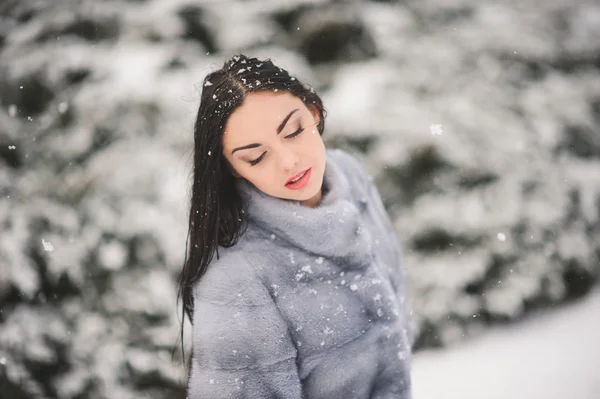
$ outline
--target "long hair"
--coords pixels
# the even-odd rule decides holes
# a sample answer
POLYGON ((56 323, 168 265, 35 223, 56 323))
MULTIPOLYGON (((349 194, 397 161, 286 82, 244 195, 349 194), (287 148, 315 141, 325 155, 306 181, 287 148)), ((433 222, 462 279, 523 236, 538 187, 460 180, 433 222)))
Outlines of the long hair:
POLYGON ((247 220, 242 198, 236 187, 232 167, 223 155, 222 140, 225 126, 229 117, 243 102, 247 93, 268 91, 275 92, 287 92, 299 98, 308 107, 314 107, 319 111, 320 121, 317 127, 319 134, 323 134, 326 113, 321 99, 312 88, 302 83, 283 69, 273 64, 270 59, 262 60, 239 54, 225 62, 222 68, 208 74, 203 81, 201 97, 194 128, 193 168, 188 231, 186 243, 186 256, 180 277, 177 301, 183 299, 181 314, 181 333, 182 355, 184 359, 183 346, 183 325, 185 315, 194 324, 193 286, 205 273, 215 253, 219 259, 218 246, 229 247, 235 245, 244 231, 247 220))

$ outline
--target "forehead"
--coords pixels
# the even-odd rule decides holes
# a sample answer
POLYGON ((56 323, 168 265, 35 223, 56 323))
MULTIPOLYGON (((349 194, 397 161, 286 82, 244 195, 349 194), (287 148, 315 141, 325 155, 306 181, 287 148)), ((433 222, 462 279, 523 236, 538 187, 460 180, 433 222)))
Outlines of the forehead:
POLYGON ((296 97, 286 92, 279 93, 269 92, 256 92, 247 94, 242 104, 230 116, 226 124, 225 131, 224 140, 238 143, 240 139, 250 139, 254 138, 258 139, 265 134, 271 135, 275 134, 276 129, 285 117, 294 109, 299 109, 298 114, 302 114, 306 109, 302 101, 296 97))

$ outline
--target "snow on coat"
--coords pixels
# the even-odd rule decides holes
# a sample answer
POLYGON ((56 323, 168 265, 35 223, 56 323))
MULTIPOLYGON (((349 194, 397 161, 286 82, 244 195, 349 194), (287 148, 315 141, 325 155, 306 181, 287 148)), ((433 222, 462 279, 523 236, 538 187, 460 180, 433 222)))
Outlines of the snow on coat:
POLYGON ((188 399, 221 398, 275 398, 294 399, 341 398, 411 398, 410 370, 412 334, 404 301, 405 290, 400 264, 400 252, 394 230, 374 184, 358 161, 342 150, 327 148, 324 178, 325 193, 316 208, 302 206, 298 201, 284 200, 266 195, 243 179, 238 180, 238 188, 247 198, 249 227, 234 247, 219 249, 219 260, 215 255, 206 273, 195 286, 192 366, 188 383, 188 399))

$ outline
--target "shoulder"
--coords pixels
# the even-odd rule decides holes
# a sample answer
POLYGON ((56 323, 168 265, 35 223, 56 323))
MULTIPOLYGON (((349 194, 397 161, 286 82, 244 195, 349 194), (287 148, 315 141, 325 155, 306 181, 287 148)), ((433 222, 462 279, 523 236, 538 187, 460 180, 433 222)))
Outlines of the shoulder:
POLYGON ((252 267, 253 254, 235 246, 228 248, 219 247, 219 258, 215 253, 204 274, 194 286, 194 295, 195 303, 210 302, 214 304, 248 305, 248 299, 255 305, 268 303, 270 299, 267 289, 252 267))
POLYGON ((372 179, 368 173, 362 161, 357 156, 350 153, 344 150, 335 148, 336 149, 329 149, 327 150, 330 157, 344 170, 345 174, 351 178, 357 178, 363 182, 370 182, 372 179))
POLYGON ((351 187, 353 197, 355 198, 361 209, 364 209, 372 193, 374 187, 372 178, 368 173, 361 160, 357 158, 358 157, 340 149, 328 149, 329 159, 333 160, 342 172, 351 187))

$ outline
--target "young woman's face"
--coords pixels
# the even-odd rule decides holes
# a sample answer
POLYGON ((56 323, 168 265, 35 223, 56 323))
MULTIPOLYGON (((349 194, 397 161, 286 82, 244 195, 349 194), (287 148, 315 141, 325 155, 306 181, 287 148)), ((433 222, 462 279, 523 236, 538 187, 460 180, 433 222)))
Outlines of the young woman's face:
POLYGON ((236 172, 236 176, 245 178, 257 188, 270 196, 298 201, 307 206, 316 206, 321 199, 321 189, 326 160, 325 146, 317 129, 319 114, 316 108, 309 110, 300 99, 287 92, 278 93, 268 92, 249 93, 241 105, 230 116, 225 127, 223 138, 223 147, 224 155, 236 172), (285 184, 291 179, 306 170, 310 171, 295 185, 285 184))

